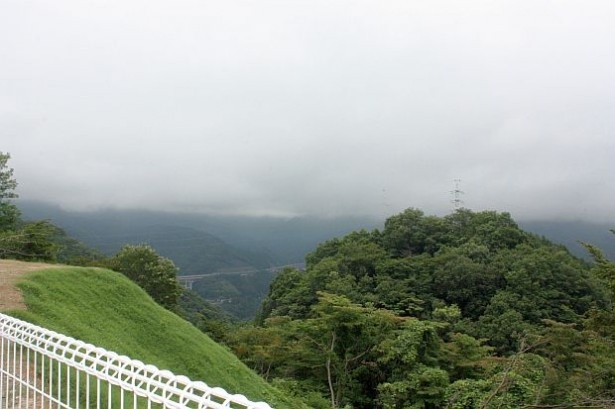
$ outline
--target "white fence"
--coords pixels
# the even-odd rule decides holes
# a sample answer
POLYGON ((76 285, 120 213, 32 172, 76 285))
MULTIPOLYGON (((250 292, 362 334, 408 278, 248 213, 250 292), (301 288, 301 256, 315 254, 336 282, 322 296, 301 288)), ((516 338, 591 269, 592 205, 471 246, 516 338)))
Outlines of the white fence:
POLYGON ((242 395, 232 395, 220 388, 212 388, 202 382, 194 382, 184 376, 177 376, 170 372, 74 339, 5 315, 0 313, 0 409, 142 409, 222 409, 226 408, 241 409, 272 409, 268 404, 261 402, 251 402, 242 395))

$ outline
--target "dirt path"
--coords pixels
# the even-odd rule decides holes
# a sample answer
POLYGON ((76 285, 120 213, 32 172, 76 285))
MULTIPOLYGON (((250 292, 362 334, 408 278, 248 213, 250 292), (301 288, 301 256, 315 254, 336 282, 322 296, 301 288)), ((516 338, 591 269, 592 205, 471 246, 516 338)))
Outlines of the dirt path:
MULTIPOLYGON (((0 394, 0 406, 24 409, 31 409, 36 408, 47 409, 52 407, 52 402, 41 398, 40 392, 31 391, 24 387, 22 383, 17 383, 9 374, 14 373, 8 369, 30 365, 28 361, 15 364, 11 354, 4 354, 4 340, 3 343, 3 356, 1 361, 5 364, 0 370, 4 380, 0 394)), ((0 312, 8 310, 25 309, 21 292, 15 285, 23 275, 29 272, 43 269, 63 267, 64 266, 41 263, 34 263, 11 260, 0 260, 0 312)), ((42 381, 32 366, 31 370, 26 372, 29 376, 28 384, 42 385, 42 381)), ((22 377, 20 382, 24 380, 22 377)))
POLYGON ((4 311, 14 309, 25 309, 21 293, 19 289, 15 287, 15 283, 19 280, 22 275, 29 272, 49 268, 57 268, 63 266, 41 263, 35 263, 12 260, 0 260, 0 311, 4 311))

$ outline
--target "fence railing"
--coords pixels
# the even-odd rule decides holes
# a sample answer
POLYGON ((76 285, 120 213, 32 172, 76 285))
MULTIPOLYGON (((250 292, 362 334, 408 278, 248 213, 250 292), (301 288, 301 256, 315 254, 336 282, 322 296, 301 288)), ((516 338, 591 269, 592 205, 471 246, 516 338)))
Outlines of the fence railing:
POLYGON ((245 396, 229 394, 222 388, 210 387, 206 384, 158 368, 31 324, 0 313, 0 409, 142 409, 226 409, 272 409, 265 402, 251 402, 245 396))

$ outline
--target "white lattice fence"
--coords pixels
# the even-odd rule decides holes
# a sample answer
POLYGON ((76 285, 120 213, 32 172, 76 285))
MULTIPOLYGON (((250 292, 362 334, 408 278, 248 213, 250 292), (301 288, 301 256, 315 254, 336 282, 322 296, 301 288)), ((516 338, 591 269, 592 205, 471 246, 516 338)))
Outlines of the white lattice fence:
POLYGON ((252 402, 242 395, 232 395, 220 388, 212 388, 202 382, 197 382, 141 362, 39 327, 0 313, 0 409, 103 409, 154 408, 175 409, 272 409, 268 404, 261 402, 252 402))

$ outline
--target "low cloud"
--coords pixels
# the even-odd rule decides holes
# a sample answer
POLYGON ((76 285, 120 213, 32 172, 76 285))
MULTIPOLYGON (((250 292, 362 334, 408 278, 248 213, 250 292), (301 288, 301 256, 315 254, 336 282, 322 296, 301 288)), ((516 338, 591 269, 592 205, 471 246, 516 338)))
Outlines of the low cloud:
POLYGON ((489 1, 378 2, 364 1, 296 1, 232 2, 105 0, 86 2, 63 0, 51 3, 36 0, 0 4, 0 120, 1 150, 10 152, 22 198, 52 201, 76 209, 111 207, 244 214, 293 215, 390 214, 412 205, 438 215, 450 211, 453 179, 461 178, 465 204, 470 208, 509 211, 523 219, 549 217, 615 220, 611 204, 615 200, 614 116, 615 68, 615 7, 611 2, 489 1))

